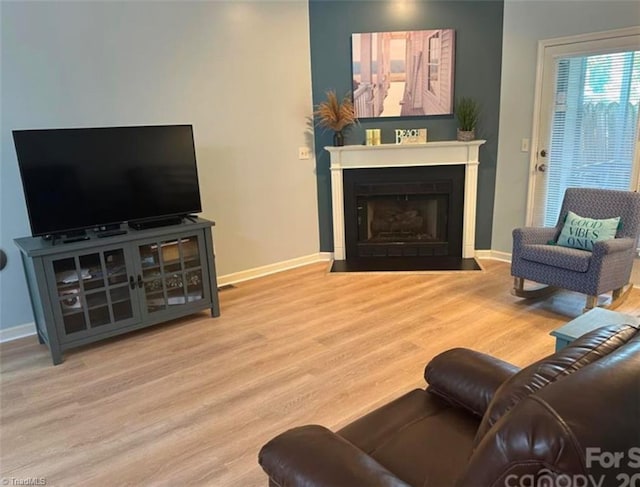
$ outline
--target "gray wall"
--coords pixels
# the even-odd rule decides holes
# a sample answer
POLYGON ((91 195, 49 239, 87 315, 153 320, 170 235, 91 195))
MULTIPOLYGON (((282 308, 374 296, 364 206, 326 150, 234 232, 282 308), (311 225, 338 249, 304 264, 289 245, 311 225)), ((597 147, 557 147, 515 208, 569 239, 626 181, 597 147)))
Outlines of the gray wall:
POLYGON ((612 0, 600 1, 535 1, 505 0, 504 23, 501 102, 500 107, 500 131, 492 239, 492 249, 510 253, 512 246, 511 230, 525 224, 527 195, 529 176, 529 154, 520 151, 521 138, 531 138, 537 56, 537 45, 539 40, 609 30, 637 25, 640 21, 640 5, 639 1, 625 2, 612 0))
POLYGON ((7 328, 33 321, 19 256, 11 240, 30 233, 11 135, 11 129, 141 124, 190 123, 194 125, 204 216, 218 222, 214 230, 219 274, 223 275, 311 254, 318 253, 317 202, 314 160, 298 160, 298 147, 310 144, 307 121, 311 111, 308 10, 307 2, 187 2, 2 2, 1 156, 0 179, 1 200, 0 244, 9 254, 9 266, 0 273, 0 328, 7 328))
MULTIPOLYGON (((476 249, 490 249, 496 161, 497 156, 502 36, 502 1, 450 1, 422 0, 408 1, 386 0, 343 0, 337 1, 309 0, 313 97, 314 105, 325 99, 325 90, 334 89, 341 94, 351 90, 351 48, 350 41, 352 33, 453 28, 456 32, 455 67, 455 97, 471 96, 481 103, 482 111, 476 136, 487 139, 487 143, 481 147, 478 186, 476 230, 476 249)), ((382 128, 382 143, 394 142, 394 128, 428 128, 428 140, 456 140, 456 122, 453 116, 428 117, 375 119, 361 120, 361 124, 346 136, 346 144, 361 144, 364 140, 364 130, 368 128, 382 128)), ((315 131, 318 180, 319 217, 321 250, 333 251, 333 238, 329 157, 323 146, 332 145, 332 132, 320 129, 315 131)))

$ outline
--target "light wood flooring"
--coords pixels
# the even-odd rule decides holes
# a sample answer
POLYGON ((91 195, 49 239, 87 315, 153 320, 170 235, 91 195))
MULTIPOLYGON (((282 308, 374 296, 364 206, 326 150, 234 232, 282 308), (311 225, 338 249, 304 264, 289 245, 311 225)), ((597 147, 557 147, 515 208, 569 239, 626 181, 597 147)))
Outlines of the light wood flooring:
MULTIPOLYGON (((327 263, 311 265, 237 285, 221 292, 222 317, 214 320, 204 313, 66 353, 64 364, 52 367, 47 349, 31 337, 1 345, 0 477, 7 479, 45 478, 48 486, 176 486, 180 485, 241 486, 266 485, 266 479, 256 461, 260 445, 287 427, 317 422, 335 429, 415 387, 423 387, 423 367, 435 354, 455 346, 471 347, 523 365, 552 352, 555 343, 547 333, 579 314, 584 302, 578 294, 562 293, 547 301, 527 302, 510 296, 509 264, 484 260, 485 271, 423 274, 327 274, 327 263)), ((640 313, 640 290, 634 290, 619 312, 640 313)))
POLYGON ((639 286, 640 286, 640 257, 635 257, 631 275, 630 280, 634 285, 639 286))

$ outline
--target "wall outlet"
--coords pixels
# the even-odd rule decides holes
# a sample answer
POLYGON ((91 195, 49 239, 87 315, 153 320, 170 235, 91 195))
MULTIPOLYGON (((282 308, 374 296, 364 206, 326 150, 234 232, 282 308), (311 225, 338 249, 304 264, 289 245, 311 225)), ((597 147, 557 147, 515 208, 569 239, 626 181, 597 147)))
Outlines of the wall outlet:
POLYGON ((524 138, 522 139, 521 140, 521 152, 529 152, 530 146, 530 141, 528 138, 524 138))
POLYGON ((311 150, 310 148, 305 146, 306 147, 299 147, 298 151, 298 158, 301 160, 306 160, 310 159, 311 155, 311 150))

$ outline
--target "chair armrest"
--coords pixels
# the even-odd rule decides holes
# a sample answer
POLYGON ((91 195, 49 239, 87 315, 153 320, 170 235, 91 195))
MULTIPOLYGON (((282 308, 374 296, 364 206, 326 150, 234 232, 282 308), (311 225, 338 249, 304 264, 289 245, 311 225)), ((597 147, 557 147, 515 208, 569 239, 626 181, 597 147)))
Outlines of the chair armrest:
POLYGON ((491 356, 471 350, 462 348, 456 348, 442 353, 434 358, 425 368, 425 378, 429 385, 427 391, 437 395, 452 404, 463 408, 479 417, 483 416, 497 389, 506 380, 518 371, 518 367, 491 356))
POLYGON ((603 256, 609 254, 626 251, 634 248, 635 240, 627 237, 625 238, 616 238, 595 242, 593 248, 592 252, 595 257, 603 256))
POLYGON ((529 244, 545 244, 550 240, 555 239, 557 231, 556 227, 525 227, 514 229, 512 233, 513 235, 513 239, 514 247, 517 246, 529 244))
POLYGON ((274 483, 280 486, 293 487, 297 486, 332 487, 370 486, 377 487, 411 487, 399 479, 368 455, 343 438, 321 426, 310 425, 292 429, 277 436, 261 448, 259 455, 259 463, 274 483))

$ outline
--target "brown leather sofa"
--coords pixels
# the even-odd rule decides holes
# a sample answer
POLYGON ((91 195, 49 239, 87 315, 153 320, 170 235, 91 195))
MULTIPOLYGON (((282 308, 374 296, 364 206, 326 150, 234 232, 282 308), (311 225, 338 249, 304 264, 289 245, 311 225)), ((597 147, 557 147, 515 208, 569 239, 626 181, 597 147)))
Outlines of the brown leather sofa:
POLYGON ((585 335, 558 352, 521 370, 496 358, 466 349, 452 349, 437 356, 425 368, 426 390, 416 389, 357 420, 336 433, 316 424, 294 428, 272 439, 260 451, 259 462, 268 475, 270 486, 364 486, 499 486, 512 487, 535 486, 622 485, 640 471, 640 333, 631 325, 604 327, 585 335), (619 461, 609 461, 616 455, 619 461))

